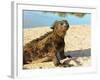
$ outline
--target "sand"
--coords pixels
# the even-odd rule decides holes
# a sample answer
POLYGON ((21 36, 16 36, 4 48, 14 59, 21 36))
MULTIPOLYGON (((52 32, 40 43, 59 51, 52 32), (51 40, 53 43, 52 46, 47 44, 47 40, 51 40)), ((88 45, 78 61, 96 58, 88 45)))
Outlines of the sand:
MULTIPOLYGON (((71 67, 78 67, 83 66, 81 67, 87 66, 91 66, 91 27, 88 25, 71 25, 71 26, 67 32, 65 38, 65 55, 69 54, 73 57, 72 58, 69 62, 69 64, 74 65, 71 67)), ((47 32, 51 31, 52 30, 48 27, 35 27, 37 28, 32 28, 24 29, 24 45, 30 41, 39 37, 42 35, 43 35, 47 32)), ((23 66, 24 69, 28 69, 41 68, 56 68, 53 64, 52 60, 51 62, 38 63, 34 64, 33 63, 29 64, 23 66)), ((62 62, 66 60, 66 61, 70 59, 65 59, 60 62, 62 62)))

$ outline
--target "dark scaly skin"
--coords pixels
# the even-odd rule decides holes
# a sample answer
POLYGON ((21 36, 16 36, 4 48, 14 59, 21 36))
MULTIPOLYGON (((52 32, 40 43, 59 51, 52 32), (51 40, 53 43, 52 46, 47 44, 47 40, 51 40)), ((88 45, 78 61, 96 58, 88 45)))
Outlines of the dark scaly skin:
POLYGON ((52 31, 47 33, 39 38, 33 40, 26 44, 23 49, 23 64, 25 64, 31 62, 35 60, 41 59, 46 57, 48 58, 44 59, 44 61, 48 61, 52 60, 55 66, 59 66, 61 64, 60 61, 60 59, 64 59, 65 58, 67 57, 64 55, 64 50, 65 44, 64 39, 67 29, 68 31, 69 26, 68 22, 65 20, 61 20, 63 21, 56 21, 51 29, 53 29, 52 31), (59 60, 58 56, 57 56, 59 53, 60 57, 60 58, 59 60))

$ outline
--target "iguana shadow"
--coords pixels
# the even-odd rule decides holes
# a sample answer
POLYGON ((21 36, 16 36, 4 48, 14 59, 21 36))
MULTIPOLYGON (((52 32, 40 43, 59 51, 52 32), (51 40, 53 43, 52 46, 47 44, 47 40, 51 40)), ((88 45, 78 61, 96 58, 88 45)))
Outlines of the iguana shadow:
MULTIPOLYGON (((82 64, 81 61, 76 60, 79 58, 83 58, 83 57, 87 58, 91 57, 91 48, 87 48, 89 49, 77 50, 73 51, 69 51, 65 52, 66 57, 67 56, 69 55, 73 58, 68 59, 64 59, 63 62, 63 66, 66 67, 71 67, 76 65, 72 64, 68 64, 71 62, 69 61, 74 61, 74 63, 75 63, 79 66, 83 65, 82 64)), ((83 61, 84 61, 84 60, 83 59, 83 61)))

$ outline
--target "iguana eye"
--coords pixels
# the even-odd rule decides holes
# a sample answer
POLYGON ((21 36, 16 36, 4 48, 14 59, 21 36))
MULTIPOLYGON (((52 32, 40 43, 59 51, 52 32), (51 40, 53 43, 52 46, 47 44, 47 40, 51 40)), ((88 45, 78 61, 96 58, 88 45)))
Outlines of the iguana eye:
POLYGON ((60 24, 63 25, 62 21, 60 24))

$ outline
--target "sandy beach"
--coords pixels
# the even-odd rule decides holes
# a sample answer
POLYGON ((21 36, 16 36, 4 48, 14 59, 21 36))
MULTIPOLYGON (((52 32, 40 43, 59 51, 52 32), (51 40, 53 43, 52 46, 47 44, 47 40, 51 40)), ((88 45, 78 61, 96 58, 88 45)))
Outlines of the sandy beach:
MULTIPOLYGON (((71 25, 71 26, 67 32, 65 38, 65 55, 69 54, 73 57, 70 61, 70 62, 68 63, 73 65, 73 67, 83 66, 81 67, 86 66, 90 66, 91 64, 91 27, 88 25, 71 25)), ((43 35, 47 32, 52 31, 50 30, 53 30, 48 27, 38 27, 36 28, 27 28, 23 30, 24 40, 24 45, 30 41, 39 37, 43 35)), ((28 64, 23 66, 23 68, 27 69, 42 68, 55 68, 55 65, 54 67, 53 62, 43 62, 45 63, 40 63, 32 64, 34 63, 28 64)))

